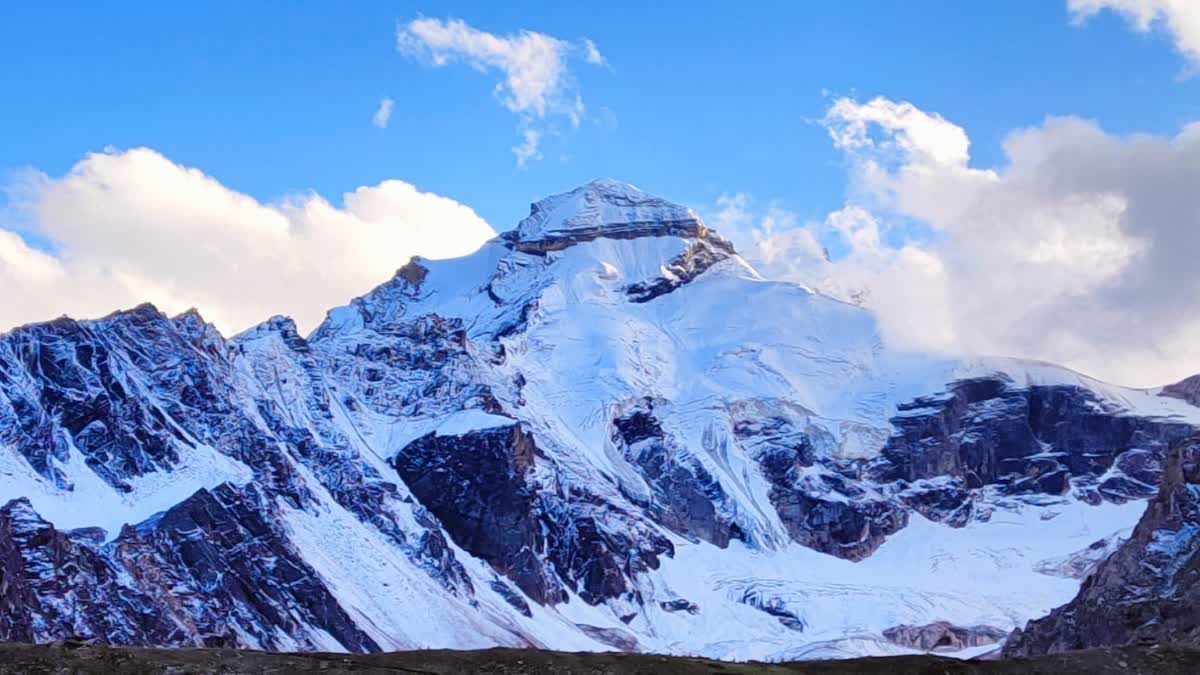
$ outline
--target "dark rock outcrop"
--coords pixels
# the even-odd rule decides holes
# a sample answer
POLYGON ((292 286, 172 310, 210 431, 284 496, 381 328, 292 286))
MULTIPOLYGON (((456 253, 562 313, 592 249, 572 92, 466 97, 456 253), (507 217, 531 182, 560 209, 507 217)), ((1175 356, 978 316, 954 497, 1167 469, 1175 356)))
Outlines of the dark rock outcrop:
POLYGON ((692 614, 697 614, 700 610, 699 606, 695 603, 685 599, 679 598, 660 602, 660 606, 664 611, 671 612, 676 612, 683 611, 692 614))
POLYGON ((587 603, 596 604, 611 598, 623 598, 642 605, 643 599, 633 587, 633 579, 660 566, 660 557, 674 555, 674 545, 651 523, 581 488, 573 487, 565 492, 543 495, 542 508, 545 514, 547 558, 565 583, 587 603))
MULTIPOLYGON (((1168 443, 1192 433, 1191 424, 1129 415, 1097 399, 1093 393, 1075 386, 1035 386, 1020 388, 1000 376, 959 381, 951 385, 945 395, 923 398, 900 407, 901 414, 891 420, 897 431, 884 448, 881 461, 870 468, 873 479, 883 482, 901 480, 911 482, 941 477, 957 478, 968 491, 988 485, 1000 487, 1006 494, 1065 494, 1073 489, 1090 502, 1142 499, 1154 493, 1159 459, 1168 443), (1100 479, 1113 466, 1119 470, 1100 479)), ((941 509, 957 509, 962 503, 938 498, 941 509)))
MULTIPOLYGON (((323 644, 319 637, 310 633, 308 626, 319 627, 352 651, 379 651, 379 646, 356 625, 277 524, 278 513, 268 498, 251 484, 240 489, 225 483, 214 490, 203 490, 139 527, 127 526, 114 543, 111 551, 140 587, 146 589, 155 604, 181 631, 205 646, 233 646, 277 650, 289 648, 317 649, 323 644), (279 641, 285 635, 295 644, 279 641)), ((165 634, 149 644, 178 644, 178 635, 165 634)))
POLYGON ((792 539, 804 546, 842 558, 859 561, 874 552, 888 536, 908 525, 908 513, 901 504, 841 474, 838 470, 853 471, 831 459, 821 460, 807 435, 797 431, 792 423, 780 418, 754 424, 740 424, 734 429, 737 435, 755 446, 760 469, 770 485, 769 498, 792 539))
POLYGON ((654 414, 654 402, 648 399, 614 420, 613 442, 622 449, 627 460, 637 468, 653 490, 648 509, 656 520, 677 533, 707 541, 723 548, 728 546, 730 540, 742 536, 738 526, 720 511, 726 502, 726 496, 720 484, 694 456, 684 451, 664 430, 654 414))
POLYGON ((692 244, 663 268, 664 276, 630 285, 626 289, 626 295, 632 302, 643 303, 673 291, 683 285, 690 282, 717 263, 729 258, 736 253, 731 243, 714 235, 706 235, 692 244))
POLYGON ((939 621, 924 625, 899 625, 883 631, 884 637, 895 644, 902 646, 925 651, 959 651, 966 648, 994 644, 1002 640, 1008 635, 1007 631, 991 626, 982 625, 961 627, 944 621, 939 621))
POLYGON ((873 553, 888 537, 907 525, 910 511, 957 528, 990 515, 977 505, 983 489, 1006 496, 1068 495, 1093 503, 1141 499, 1154 494, 1164 447, 1194 431, 1192 425, 1174 420, 1132 415, 1079 386, 1018 386, 1004 375, 953 381, 944 393, 902 404, 892 422, 895 430, 876 459, 842 460, 821 449, 832 445, 796 420, 778 415, 736 421, 734 435, 757 461, 770 487, 769 497, 792 539, 804 546, 856 561, 873 553))
POLYGON ((75 636, 119 644, 176 646, 220 645, 274 649, 313 649, 331 646, 331 638, 348 650, 370 651, 378 648, 339 604, 324 581, 289 540, 279 509, 315 510, 326 490, 333 501, 396 543, 398 555, 407 556, 452 594, 469 598, 474 590, 436 524, 418 508, 413 513, 424 531, 404 532, 396 509, 404 502, 395 484, 366 463, 334 423, 328 388, 310 347, 289 319, 277 317, 244 334, 237 343, 227 342, 193 310, 170 319, 147 304, 93 322, 63 320, 20 328, 0 338, 0 443, 20 454, 32 469, 69 494, 73 487, 60 470, 76 452, 99 478, 123 493, 139 478, 189 470, 188 461, 201 461, 200 471, 235 472, 240 464, 253 480, 243 487, 228 482, 196 493, 161 514, 123 530, 114 541, 97 527, 61 532, 33 513, 27 501, 13 501, 5 508, 0 536, 0 608, 0 639, 49 640, 75 636), (279 349, 245 348, 278 339, 279 349))
POLYGON ((103 318, 98 325, 66 319, 15 329, 0 345, 0 419, 7 412, 20 423, 6 429, 0 423, 0 441, 9 440, 37 472, 64 487, 70 487, 54 464, 66 462, 72 444, 98 476, 119 490, 128 491, 130 479, 174 466, 194 439, 171 418, 177 407, 210 400, 220 407, 220 384, 208 375, 207 354, 194 348, 173 322, 149 304, 103 318), (135 351, 126 345, 140 345, 135 351))
MULTIPOLYGON (((624 223, 619 225, 603 224, 590 227, 575 228, 569 234, 553 235, 531 240, 522 240, 517 231, 506 232, 501 236, 508 246, 521 252, 541 255, 565 249, 573 245, 602 238, 613 239, 633 239, 645 237, 663 237, 668 236, 694 238, 701 238, 709 231, 698 219, 690 218, 671 221, 639 221, 624 223)), ((537 215, 537 204, 534 204, 534 215, 537 215)))
MULTIPOLYGON (((0 507, 0 640, 34 642, 75 637, 116 644, 163 644, 176 629, 150 596, 129 583, 119 566, 95 549, 77 542, 55 528, 34 511, 28 500, 21 498, 0 507)), ((182 644, 200 646, 199 641, 183 640, 182 644)))
POLYGON ((778 620, 780 624, 791 630, 803 632, 805 628, 805 623, 798 615, 787 607, 785 602, 778 597, 766 596, 756 591, 748 591, 739 598, 740 602, 774 617, 778 620))
POLYGON ((1013 633, 1003 651, 1010 656, 1044 654, 1091 647, 1122 645, 1144 640, 1195 646, 1200 644, 1200 437, 1190 437, 1174 444, 1165 459, 1160 489, 1130 537, 1086 579, 1076 598, 1013 633))
POLYGON ((0 639, 34 641, 76 638, 96 640, 108 644, 230 647, 272 649, 315 649, 327 644, 308 629, 314 625, 353 651, 378 651, 378 645, 358 628, 271 519, 274 509, 256 489, 223 485, 213 491, 201 491, 141 527, 126 527, 115 541, 100 548, 77 542, 42 519, 25 499, 11 501, 0 510, 0 639))
POLYGON ((1200 406, 1200 374, 1188 377, 1176 383, 1164 387, 1159 395, 1170 397, 1177 398, 1195 406, 1200 406))
POLYGON ((395 456, 393 464, 416 498, 434 515, 457 544, 469 552, 487 561, 540 604, 554 604, 564 599, 559 584, 545 569, 539 557, 546 548, 539 521, 538 497, 530 475, 535 459, 535 447, 531 435, 516 424, 455 435, 429 434, 410 443, 395 456))
POLYGON ((487 561, 537 603, 554 605, 567 599, 563 584, 591 604, 626 594, 635 575, 658 566, 658 556, 674 551, 669 541, 632 515, 582 489, 574 488, 564 494, 539 490, 532 473, 538 454, 533 436, 517 423, 451 435, 431 433, 408 444, 392 462, 414 495, 437 519, 458 545, 487 561))

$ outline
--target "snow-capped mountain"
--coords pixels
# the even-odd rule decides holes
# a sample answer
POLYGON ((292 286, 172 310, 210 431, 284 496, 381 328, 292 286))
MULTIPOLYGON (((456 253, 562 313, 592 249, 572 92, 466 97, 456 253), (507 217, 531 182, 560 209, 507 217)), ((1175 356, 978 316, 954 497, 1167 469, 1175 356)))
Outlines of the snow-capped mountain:
POLYGON ((1159 479, 1164 448, 1200 428, 1200 409, 1179 396, 1110 386, 1055 366, 1004 359, 952 360, 886 350, 869 312, 789 283, 765 279, 688 209, 608 179, 538 202, 520 226, 458 260, 407 262, 390 281, 336 310, 307 338, 280 316, 227 340, 194 312, 169 318, 147 304, 94 321, 57 320, 0 335, 0 640, 43 641, 75 635, 123 644, 236 646, 280 650, 380 650, 527 645, 573 650, 621 649, 759 659, 991 649, 1002 635, 1074 597, 1084 575, 1134 527, 1159 479))

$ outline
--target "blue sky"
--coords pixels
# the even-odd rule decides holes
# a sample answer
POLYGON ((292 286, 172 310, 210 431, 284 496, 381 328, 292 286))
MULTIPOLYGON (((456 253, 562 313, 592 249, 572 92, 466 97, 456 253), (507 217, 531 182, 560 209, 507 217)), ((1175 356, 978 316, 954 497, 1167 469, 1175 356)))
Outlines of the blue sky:
POLYGON ((798 282, 874 311, 884 340, 895 348, 962 354, 1000 354, 1056 361, 1114 381, 1150 386, 1200 371, 1200 281, 1193 264, 1200 248, 1200 5, 1178 0, 1059 0, 747 3, 239 2, 201 3, 6 3, 0 10, 0 286, 0 329, 65 313, 86 318, 148 300, 171 313, 194 305, 228 334, 280 312, 311 329, 327 310, 383 281, 411 255, 458 256, 525 217, 530 202, 599 177, 615 177, 698 209, 766 277, 798 282), (373 120, 384 98, 393 101, 387 122, 373 120))
POLYGON ((806 217, 819 217, 842 201, 846 181, 838 154, 816 123, 830 102, 821 92, 866 98, 881 95, 937 111, 969 131, 974 163, 990 165, 1002 159, 999 144, 1006 133, 1059 113, 1095 119, 1109 132, 1171 133, 1200 107, 1200 81, 1179 79, 1185 67, 1166 34, 1138 35, 1111 11, 1074 26, 1064 3, 1042 0, 970 3, 924 0, 910 3, 874 1, 727 4, 621 2, 585 3, 281 2, 130 3, 9 3, 0 12, 0 49, 6 104, 0 107, 0 169, 30 166, 58 176, 91 150, 147 146, 264 201, 310 188, 332 199, 358 186, 396 177, 466 203, 501 230, 516 222, 533 199, 603 175, 622 178, 677 200, 703 206, 723 192, 744 191, 781 202, 806 217), (506 36, 523 28, 571 40, 587 37, 596 42, 610 66, 572 68, 589 115, 580 126, 544 142, 544 159, 518 169, 509 148, 515 143, 517 121, 491 93, 496 78, 465 67, 429 68, 396 52, 396 25, 419 16, 463 19, 478 29, 506 36), (389 128, 375 129, 369 118, 383 95, 397 101, 389 128))

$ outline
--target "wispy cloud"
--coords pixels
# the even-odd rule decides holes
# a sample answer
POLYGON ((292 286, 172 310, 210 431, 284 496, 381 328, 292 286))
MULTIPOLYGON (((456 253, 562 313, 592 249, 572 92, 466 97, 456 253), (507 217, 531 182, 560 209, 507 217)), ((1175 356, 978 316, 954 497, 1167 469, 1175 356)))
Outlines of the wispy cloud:
POLYGON ((584 53, 584 58, 587 63, 594 65, 603 65, 607 62, 604 57, 591 39, 584 38, 582 42, 582 46, 584 53))
POLYGON ((387 127, 390 121, 394 107, 394 100, 389 97, 384 97, 380 102, 372 118, 372 123, 377 127, 382 129, 387 127))
POLYGON ((539 145, 541 138, 541 134, 537 130, 531 129, 525 129, 523 133, 523 141, 518 145, 513 147, 512 150, 516 158, 518 166, 524 168, 531 159, 541 159, 541 154, 539 150, 539 145))
POLYGON ((459 19, 418 18, 401 26, 397 33, 397 47, 402 54, 440 68, 459 61, 480 72, 500 74, 500 79, 495 86, 495 93, 505 108, 518 115, 522 142, 514 151, 520 164, 541 157, 536 148, 545 125, 555 118, 563 118, 576 128, 586 113, 586 108, 569 66, 570 59, 582 52, 585 63, 597 65, 605 62, 594 42, 586 39, 579 45, 539 32, 522 30, 510 35, 498 35, 480 30, 459 19))

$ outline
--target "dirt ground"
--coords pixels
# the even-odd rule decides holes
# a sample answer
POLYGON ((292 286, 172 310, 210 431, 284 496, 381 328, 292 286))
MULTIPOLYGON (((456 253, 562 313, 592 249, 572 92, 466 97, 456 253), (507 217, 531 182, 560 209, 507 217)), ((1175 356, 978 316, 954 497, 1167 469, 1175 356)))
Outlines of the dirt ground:
POLYGON ((752 673, 809 674, 877 673, 886 675, 923 674, 1200 673, 1200 650, 1162 645, 1152 645, 1083 651, 1030 659, 995 661, 961 661, 932 656, 912 656, 778 664, 734 663, 698 659, 622 653, 572 653, 509 649, 469 651, 422 651, 369 655, 315 654, 286 654, 214 649, 153 649, 108 647, 71 642, 42 645, 0 644, 0 674, 82 673, 380 673, 437 674, 481 673, 501 675, 540 674, 598 675, 603 674, 737 674, 752 673))

